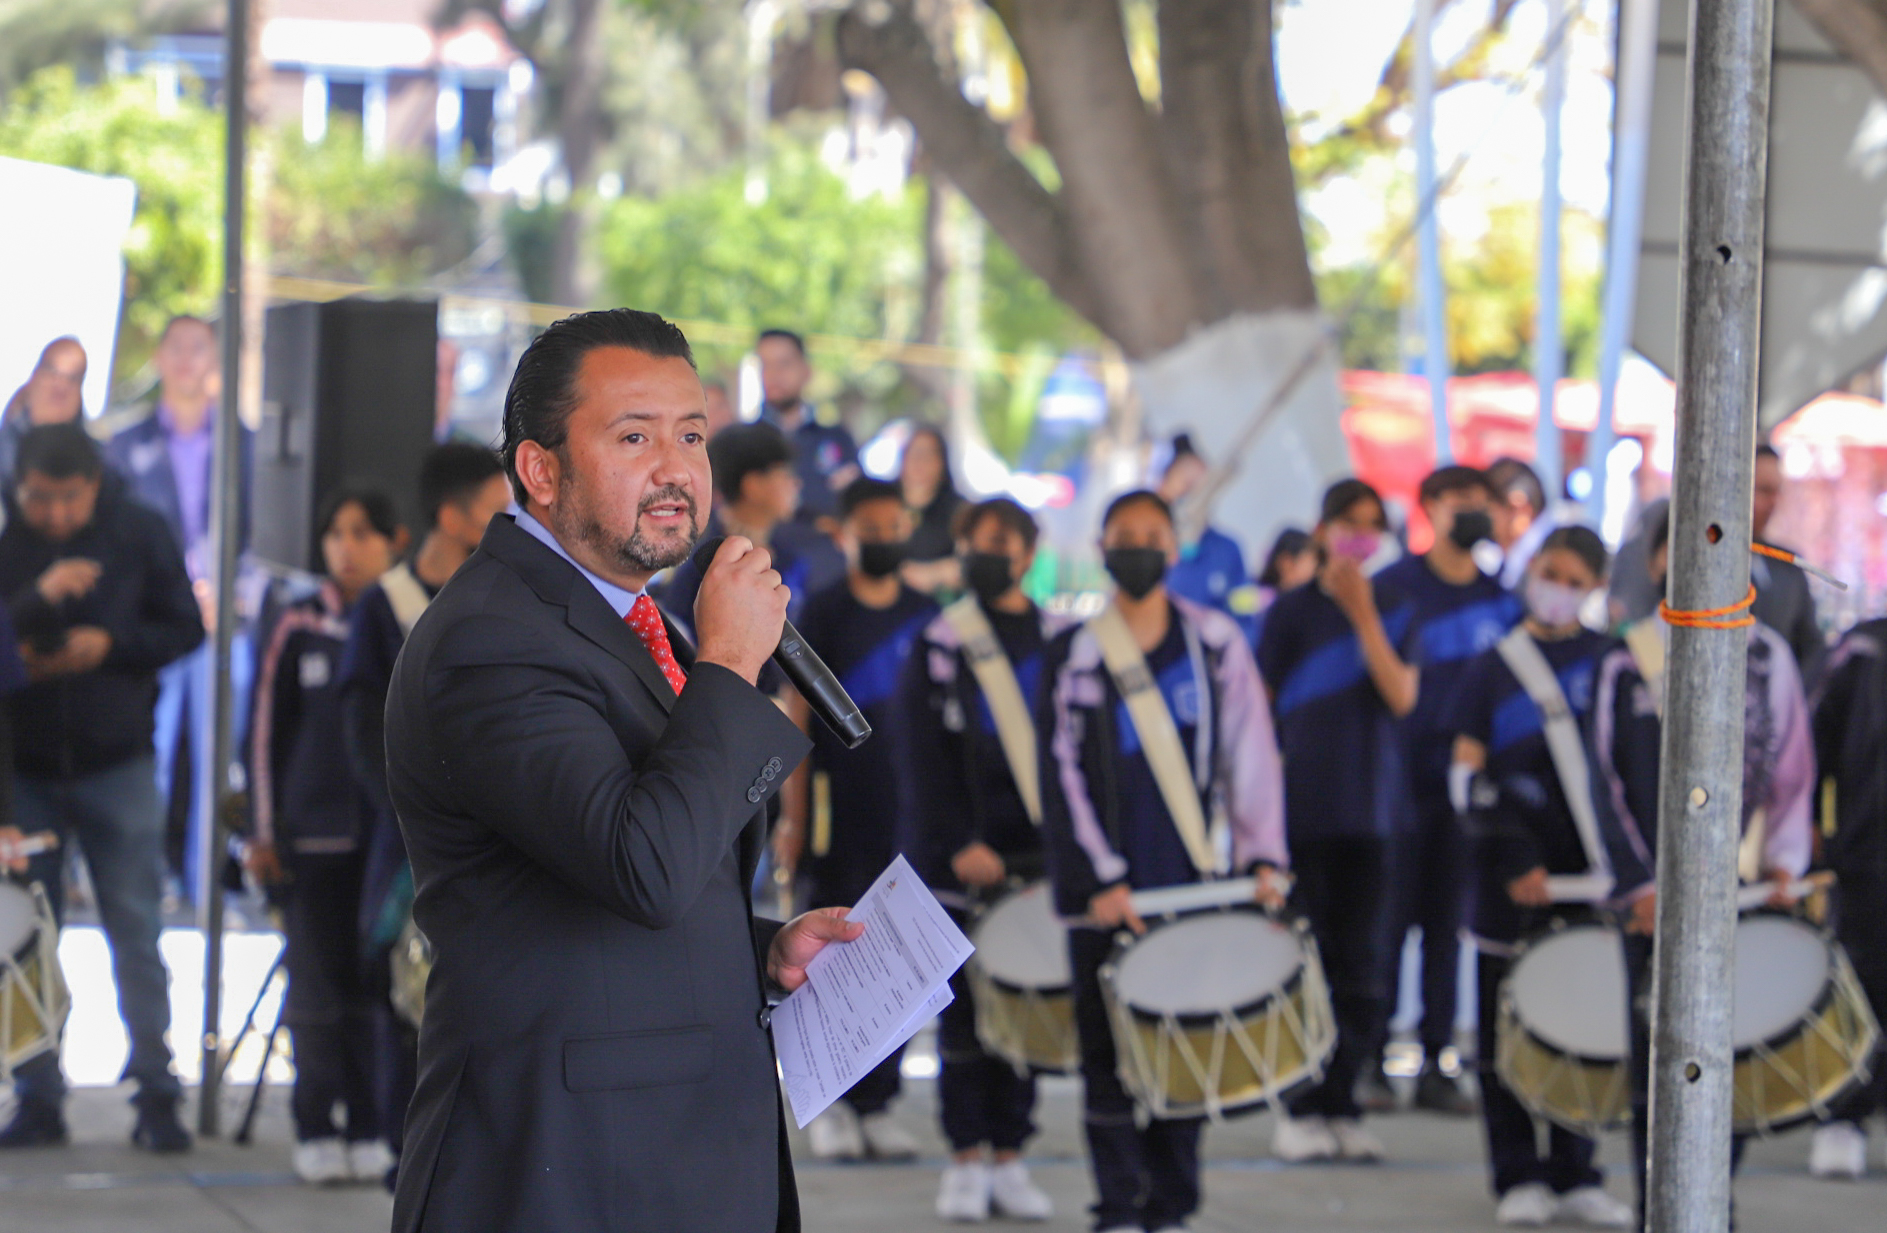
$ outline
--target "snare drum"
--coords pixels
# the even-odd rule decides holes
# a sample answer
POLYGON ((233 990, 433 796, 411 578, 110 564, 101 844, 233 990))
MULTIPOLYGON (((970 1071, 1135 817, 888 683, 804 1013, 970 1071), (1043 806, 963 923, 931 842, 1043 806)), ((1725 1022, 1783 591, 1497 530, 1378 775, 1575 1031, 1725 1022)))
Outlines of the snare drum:
POLYGON ((0 1080, 10 1079, 13 1069, 31 1058, 58 1047, 71 1003, 57 956, 57 928, 40 886, 26 887, 0 879, 0 1080))
POLYGON ((1155 1118, 1218 1117, 1255 1110, 1276 1101, 1300 1085, 1320 1079, 1337 1042, 1329 993, 1314 942, 1304 928, 1276 920, 1247 905, 1186 914, 1152 925, 1143 937, 1124 942, 1100 973, 1124 1086, 1155 1118))
POLYGON ((1628 1124, 1631 1118, 1629 1000, 1622 941, 1616 929, 1594 922, 1557 927, 1520 946, 1500 991, 1496 1044, 1496 1068, 1500 1079, 1529 1112, 1593 1138, 1601 1131, 1628 1124))
POLYGON ((1743 915, 1736 930, 1733 1125, 1739 1133, 1770 1134, 1827 1114, 1830 1106, 1866 1076, 1880 1031, 1846 954, 1826 933, 1797 916, 1760 910, 1743 915))
POLYGON ((967 965, 975 1007, 977 1033, 984 1049, 1022 1071, 1071 1072, 1079 1068, 1079 1050, 1075 1030, 1071 972, 1065 927, 1055 914, 1049 885, 1036 883, 996 901, 977 921, 970 934, 976 950, 967 965))

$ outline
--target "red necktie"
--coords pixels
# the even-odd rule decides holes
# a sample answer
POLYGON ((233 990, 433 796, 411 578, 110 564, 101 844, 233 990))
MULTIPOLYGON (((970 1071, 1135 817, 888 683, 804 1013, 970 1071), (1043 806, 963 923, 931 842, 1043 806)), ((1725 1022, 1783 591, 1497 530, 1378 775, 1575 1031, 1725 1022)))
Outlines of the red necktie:
POLYGON ((639 596, 624 619, 642 642, 676 693, 680 693, 686 681, 686 676, 675 657, 664 622, 655 604, 647 595, 639 596))

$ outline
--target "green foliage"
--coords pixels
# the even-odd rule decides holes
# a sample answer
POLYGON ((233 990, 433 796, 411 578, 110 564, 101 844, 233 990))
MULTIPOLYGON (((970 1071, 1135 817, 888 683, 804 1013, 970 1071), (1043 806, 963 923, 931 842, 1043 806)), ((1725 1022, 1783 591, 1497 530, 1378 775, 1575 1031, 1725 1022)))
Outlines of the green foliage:
MULTIPOLYGON (((125 246, 125 304, 115 376, 121 380, 144 365, 163 325, 174 313, 212 313, 222 276, 223 118, 187 91, 173 106, 160 106, 150 79, 128 76, 83 86, 70 67, 53 67, 34 75, 0 105, 0 154, 101 174, 125 176, 137 185, 137 211, 125 246)), ((321 145, 307 147, 296 133, 263 138, 272 148, 267 224, 271 268, 279 273, 386 284, 418 282, 468 253, 475 233, 475 206, 460 189, 442 180, 428 156, 391 156, 377 163, 364 158, 358 130, 337 127, 321 145)))
POLYGON ((43 66, 58 64, 73 66, 89 77, 101 71, 108 42, 114 39, 131 40, 167 31, 200 28, 202 15, 209 7, 207 0, 180 0, 152 3, 142 0, 0 0, 0 100, 43 66))
POLYGON ((367 158, 358 124, 349 119, 332 127, 321 144, 307 145, 294 133, 279 134, 271 179, 268 218, 268 245, 271 268, 277 273, 388 285, 414 283, 465 258, 476 239, 477 209, 468 195, 439 175, 431 153, 390 153, 380 159, 367 158))
POLYGON ((130 374, 144 363, 164 322, 175 313, 205 313, 213 309, 221 276, 222 123, 214 113, 188 98, 166 113, 157 106, 151 82, 140 78, 114 79, 95 86, 81 86, 70 67, 55 67, 36 74, 8 97, 0 112, 0 154, 133 180, 138 188, 136 214, 125 248, 125 307, 118 351, 118 375, 130 374))

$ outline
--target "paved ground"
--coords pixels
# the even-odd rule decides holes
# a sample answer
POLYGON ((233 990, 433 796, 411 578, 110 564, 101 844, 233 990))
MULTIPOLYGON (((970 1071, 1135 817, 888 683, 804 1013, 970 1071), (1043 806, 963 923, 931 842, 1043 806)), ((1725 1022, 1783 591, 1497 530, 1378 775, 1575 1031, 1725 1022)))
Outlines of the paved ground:
MULTIPOLYGON (((373 1188, 313 1190, 296 1185, 288 1169, 285 1089, 270 1088, 255 1146, 237 1147, 223 1138, 180 1158, 156 1159, 125 1145, 130 1119, 123 1089, 79 1089, 71 1107, 74 1147, 0 1155, 0 1231, 7 1233, 377 1233, 386 1228, 391 1202, 373 1188)), ((1392 1158, 1375 1167, 1281 1167, 1267 1156, 1271 1122, 1266 1115, 1207 1130, 1207 1205, 1193 1227, 1202 1233, 1261 1230, 1265 1233, 1433 1233, 1496 1228, 1485 1192, 1477 1122, 1406 1113, 1377 1121, 1392 1158)), ((801 1166, 801 1188, 808 1229, 827 1233, 944 1230, 930 1211, 943 1146, 934 1129, 933 1084, 911 1079, 899 1115, 923 1137, 929 1159, 910 1166, 801 1166)), ((1743 1233, 1887 1228, 1887 1175, 1876 1130, 1870 1179, 1858 1184, 1817 1183, 1803 1173, 1806 1138, 1798 1135, 1756 1145, 1738 1190, 1743 1233)), ((1035 1171, 1060 1209, 1048 1228, 1069 1233, 1087 1228, 1088 1180, 1079 1155, 1076 1087, 1059 1079, 1046 1085, 1035 1171)), ((1604 1148, 1614 1193, 1627 1197, 1630 1183, 1615 1167, 1624 1159, 1619 1142, 1604 1148)), ((240 1113, 232 1104, 224 1127, 233 1130, 240 1113)))

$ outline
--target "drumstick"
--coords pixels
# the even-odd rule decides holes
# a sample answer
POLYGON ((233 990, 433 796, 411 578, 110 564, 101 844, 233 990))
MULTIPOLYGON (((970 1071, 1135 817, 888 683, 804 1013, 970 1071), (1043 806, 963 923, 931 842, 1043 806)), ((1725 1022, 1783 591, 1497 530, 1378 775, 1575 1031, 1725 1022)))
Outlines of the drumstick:
POLYGON ((49 831, 43 831, 27 835, 16 841, 0 840, 0 861, 27 858, 56 849, 59 845, 59 839, 56 833, 49 831))
POLYGON ((1738 911, 1748 911, 1765 905, 1778 888, 1784 890, 1791 899, 1799 900, 1817 891, 1831 887, 1837 881, 1833 871, 1821 871, 1792 882, 1780 885, 1773 882, 1758 883, 1740 889, 1737 896, 1738 911))
MULTIPOLYGON (((1255 901, 1257 878, 1241 878, 1184 885, 1134 893, 1130 898, 1135 911, 1143 918, 1178 914, 1191 911, 1251 903, 1255 901)), ((1288 895, 1290 884, 1287 878, 1279 886, 1288 895)))

